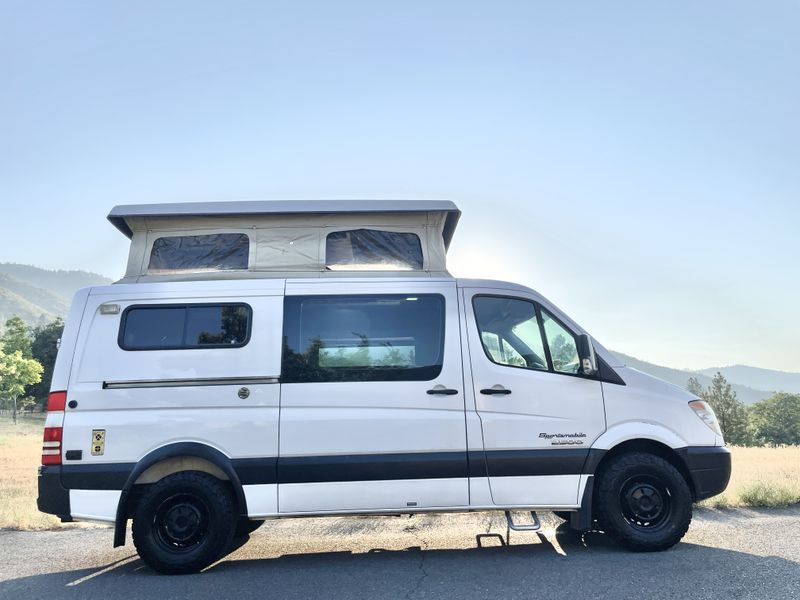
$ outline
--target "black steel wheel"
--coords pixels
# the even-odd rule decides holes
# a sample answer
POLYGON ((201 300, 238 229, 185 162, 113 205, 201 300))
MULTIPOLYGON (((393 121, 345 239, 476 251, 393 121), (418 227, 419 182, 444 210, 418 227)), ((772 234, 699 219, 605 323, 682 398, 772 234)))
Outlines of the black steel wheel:
POLYGON ((177 574, 197 572, 219 559, 229 546, 234 534, 237 518, 234 498, 227 484, 206 473, 191 471, 185 471, 168 476, 148 487, 137 504, 133 517, 133 541, 141 558, 152 568, 162 573, 177 574))
POLYGON ((159 542, 163 545, 176 551, 181 551, 189 549, 201 543, 207 531, 209 523, 209 510, 202 498, 189 494, 176 494, 176 495, 165 498, 156 510, 154 521, 159 542))
POLYGON ((621 487, 619 502, 623 516, 630 525, 638 529, 656 528, 669 519, 671 508, 671 497, 668 487, 657 477, 649 475, 637 475, 626 480, 621 487))
POLYGON ((595 503, 595 510, 601 528, 621 545, 635 551, 657 551, 666 549, 676 544, 687 532, 692 516, 692 500, 690 488, 680 472, 666 460, 658 456, 642 452, 632 452, 613 457, 600 473, 595 503))

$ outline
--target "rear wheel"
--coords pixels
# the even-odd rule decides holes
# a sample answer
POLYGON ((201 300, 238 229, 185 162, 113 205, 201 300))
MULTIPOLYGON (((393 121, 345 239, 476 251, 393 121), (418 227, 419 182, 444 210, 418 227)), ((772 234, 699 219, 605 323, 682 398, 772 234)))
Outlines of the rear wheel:
POLYGON ((689 487, 682 475, 671 463, 657 456, 641 452, 635 452, 614 457, 601 473, 596 503, 597 516, 603 530, 622 546, 635 551, 660 551, 675 545, 687 532, 692 516, 692 499, 689 487))
POLYGON ((553 515, 554 514, 561 519, 568 522, 570 521, 572 513, 567 511, 553 511, 553 515))
POLYGON ((143 561, 159 572, 170 574, 195 573, 219 559, 229 546, 234 534, 237 519, 234 499, 227 485, 209 474, 192 471, 185 471, 168 476, 149 487, 142 496, 134 512, 132 529, 134 545, 143 561))

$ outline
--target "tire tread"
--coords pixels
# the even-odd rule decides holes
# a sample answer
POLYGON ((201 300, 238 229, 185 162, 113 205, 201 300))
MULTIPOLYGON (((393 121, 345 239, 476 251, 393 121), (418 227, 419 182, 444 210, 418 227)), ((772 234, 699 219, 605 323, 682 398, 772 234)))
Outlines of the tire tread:
POLYGON ((151 486, 143 494, 134 512, 132 531, 133 542, 139 555, 145 563, 157 571, 167 574, 180 574, 195 573, 215 562, 225 554, 233 538, 237 519, 237 512, 235 500, 231 491, 225 483, 206 473, 197 471, 182 471, 165 477, 151 486), (160 550, 152 535, 150 508, 150 504, 159 498, 164 491, 173 488, 177 491, 199 487, 208 498, 214 518, 209 525, 209 537, 216 537, 216 543, 206 546, 203 550, 187 560, 176 560, 176 556, 171 556, 160 550))
POLYGON ((602 529, 621 546, 636 552, 648 552, 665 550, 677 544, 687 532, 692 519, 692 503, 691 490, 680 472, 668 461, 656 455, 644 452, 631 452, 617 456, 606 466, 601 474, 595 504, 595 513, 602 529), (616 516, 618 492, 615 486, 617 480, 627 471, 644 468, 666 475, 673 495, 673 510, 683 513, 672 517, 672 524, 659 539, 648 538, 651 533, 636 530, 629 526, 616 516))

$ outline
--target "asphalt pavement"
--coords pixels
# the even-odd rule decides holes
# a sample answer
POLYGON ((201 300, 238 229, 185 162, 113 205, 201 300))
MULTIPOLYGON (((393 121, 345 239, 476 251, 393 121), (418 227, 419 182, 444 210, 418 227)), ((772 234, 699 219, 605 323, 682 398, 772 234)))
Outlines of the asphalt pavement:
POLYGON ((39 532, 0 531, 0 599, 37 598, 163 599, 336 598, 358 599, 469 598, 643 598, 689 598, 762 599, 800 598, 800 506, 789 509, 698 511, 685 540, 667 552, 639 554, 624 551, 602 534, 575 535, 554 515, 543 514, 541 532, 507 532, 503 513, 484 513, 390 517, 291 519, 267 522, 243 545, 199 575, 170 576, 156 574, 139 560, 131 544, 113 550, 111 529, 66 527, 58 530, 39 532))

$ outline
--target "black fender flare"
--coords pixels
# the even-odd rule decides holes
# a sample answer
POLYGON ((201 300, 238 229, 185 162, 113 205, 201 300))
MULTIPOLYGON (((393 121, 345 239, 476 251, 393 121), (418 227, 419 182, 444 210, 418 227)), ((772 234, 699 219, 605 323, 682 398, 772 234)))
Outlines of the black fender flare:
POLYGON ((129 494, 136 480, 149 468, 157 463, 169 458, 185 456, 195 457, 204 459, 218 467, 226 474, 233 488, 241 515, 247 515, 247 507, 245 495, 240 479, 233 466, 230 458, 215 448, 198 442, 176 442, 156 449, 143 457, 135 466, 128 477, 120 495, 116 514, 113 547, 124 546, 128 519, 127 514, 127 506, 129 494))

